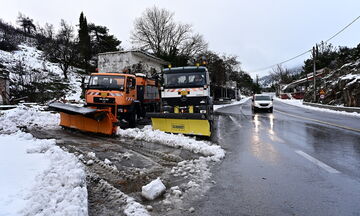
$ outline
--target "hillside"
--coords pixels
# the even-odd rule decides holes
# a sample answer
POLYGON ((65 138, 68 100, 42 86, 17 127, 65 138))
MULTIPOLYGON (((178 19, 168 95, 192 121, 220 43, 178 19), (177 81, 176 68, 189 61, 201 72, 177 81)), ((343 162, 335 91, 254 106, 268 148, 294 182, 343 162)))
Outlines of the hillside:
MULTIPOLYGON (((348 106, 355 107, 360 107, 360 59, 347 63, 337 69, 331 70, 326 76, 322 78, 318 84, 320 87, 320 89, 324 89, 326 93, 324 98, 322 102, 325 104, 334 105, 348 106)), ((304 100, 306 101, 313 102, 313 86, 310 86, 310 90, 305 95, 304 100)), ((317 96, 319 97, 319 93, 317 96)))
POLYGON ((79 69, 75 68, 70 68, 69 79, 65 81, 62 76, 62 72, 60 67, 58 64, 47 61, 43 56, 43 52, 37 49, 30 43, 23 43, 18 46, 19 50, 9 52, 0 50, 0 68, 8 73, 9 73, 10 85, 10 100, 14 100, 25 97, 25 101, 38 102, 45 102, 50 100, 62 98, 68 100, 80 100, 81 90, 80 86, 81 84, 81 80, 75 72, 79 69))

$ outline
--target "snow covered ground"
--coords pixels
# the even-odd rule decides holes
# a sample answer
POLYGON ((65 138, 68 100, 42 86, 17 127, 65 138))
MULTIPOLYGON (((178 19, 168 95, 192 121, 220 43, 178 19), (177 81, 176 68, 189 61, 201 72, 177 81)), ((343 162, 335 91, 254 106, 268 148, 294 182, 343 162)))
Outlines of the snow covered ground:
POLYGON ((87 196, 86 183, 85 179, 86 175, 81 163, 71 154, 67 153, 56 146, 54 140, 41 140, 33 138, 30 134, 18 131, 9 135, 0 135, 0 169, 2 174, 0 178, 0 215, 87 215, 87 196))
POLYGON ((277 100, 284 103, 300 107, 311 110, 315 110, 318 111, 331 113, 338 114, 347 115, 349 116, 360 117, 360 113, 353 112, 353 113, 348 112, 344 111, 340 111, 332 110, 324 108, 315 107, 306 105, 303 105, 303 100, 287 99, 282 99, 275 97, 274 96, 274 100, 277 100))
POLYGON ((21 133, 20 128, 24 128, 39 127, 43 129, 58 127, 59 118, 58 114, 52 114, 48 112, 41 111, 41 107, 32 107, 20 106, 14 109, 0 112, 0 170, 2 174, 0 178, 0 215, 87 215, 87 201, 86 174, 82 165, 76 157, 71 154, 64 151, 55 145, 55 140, 35 139, 31 134, 22 132, 21 133))
MULTIPOLYGON (((2 151, 0 153, 0 170, 3 174, 0 178, 0 215, 46 215, 87 215, 87 202, 86 177, 85 168, 75 155, 65 152, 55 144, 55 140, 44 140, 36 139, 29 133, 21 132, 21 129, 39 128, 44 129, 59 129, 59 114, 43 111, 43 107, 39 106, 28 107, 23 104, 14 109, 0 112, 0 143, 2 151)), ((209 167, 210 163, 219 162, 225 155, 225 151, 219 146, 207 141, 200 141, 192 137, 182 135, 170 134, 155 130, 150 126, 146 126, 142 129, 137 128, 124 130, 118 129, 118 136, 158 143, 171 147, 185 149, 201 155, 198 159, 181 161, 171 171, 171 175, 176 176, 186 177, 189 181, 179 186, 181 190, 173 189, 168 191, 163 202, 164 205, 181 201, 179 193, 184 193, 182 197, 186 196, 186 190, 188 195, 204 193, 209 187, 209 181, 211 174, 209 167)), ((130 202, 133 198, 129 197, 129 205, 123 211, 129 215, 136 215, 144 211, 145 207, 136 202, 130 202)))
POLYGON ((228 106, 236 105, 245 103, 252 97, 244 97, 246 98, 242 98, 240 101, 236 101, 229 104, 221 105, 215 105, 213 106, 214 110, 214 111, 220 108, 228 106))
POLYGON ((34 127, 45 128, 57 128, 59 123, 59 114, 57 113, 51 114, 53 113, 43 111, 41 106, 28 107, 24 105, 19 105, 18 107, 13 109, 4 111, 0 111, 0 133, 12 133, 16 132, 21 128, 30 128, 34 127))

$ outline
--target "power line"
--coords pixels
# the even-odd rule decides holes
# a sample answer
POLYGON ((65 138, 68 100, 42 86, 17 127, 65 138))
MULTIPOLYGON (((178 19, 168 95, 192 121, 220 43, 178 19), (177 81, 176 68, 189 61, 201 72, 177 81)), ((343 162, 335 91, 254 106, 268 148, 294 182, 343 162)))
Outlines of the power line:
POLYGON ((360 18, 360 16, 359 16, 352 21, 352 22, 347 25, 342 29, 327 40, 324 42, 326 43, 334 38, 341 33, 355 22, 360 18))
POLYGON ((277 63, 266 67, 255 69, 257 70, 251 70, 247 72, 255 72, 262 71, 268 69, 270 69, 280 64, 284 64, 285 63, 293 60, 310 52, 311 52, 311 48, 310 50, 308 50, 293 57, 284 61, 277 63))
MULTIPOLYGON (((251 70, 247 72, 255 72, 262 71, 268 69, 270 69, 277 65, 286 63, 287 62, 291 61, 308 53, 312 51, 312 49, 310 49, 293 57, 283 61, 276 64, 271 65, 266 67, 255 69, 257 70, 251 70)), ((337 36, 354 23, 360 18, 360 16, 358 16, 351 22, 343 28, 328 39, 324 42, 326 43, 328 42, 337 36)))

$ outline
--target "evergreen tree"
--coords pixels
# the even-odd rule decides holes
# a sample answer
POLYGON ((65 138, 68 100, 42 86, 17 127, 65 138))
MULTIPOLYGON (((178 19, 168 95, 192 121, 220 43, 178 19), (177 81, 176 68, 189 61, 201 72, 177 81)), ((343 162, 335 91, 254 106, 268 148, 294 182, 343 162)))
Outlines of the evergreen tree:
POLYGON ((24 14, 20 13, 19 14, 17 20, 17 21, 21 27, 22 27, 24 32, 30 35, 31 34, 36 31, 36 26, 34 24, 33 19, 30 18, 25 16, 24 14))
MULTIPOLYGON (((333 69, 335 66, 335 62, 337 55, 337 50, 333 47, 331 43, 327 43, 322 41, 318 46, 318 51, 316 59, 316 68, 317 70, 326 67, 333 69)), ((306 60, 305 60, 303 68, 305 74, 313 72, 313 57, 310 58, 306 60)))
POLYGON ((85 73, 89 73, 89 65, 91 57, 91 47, 89 31, 87 22, 86 18, 83 13, 84 12, 81 12, 79 20, 79 32, 78 30, 79 38, 79 44, 80 59, 82 60, 82 64, 81 66, 85 69, 85 73))
POLYGON ((107 27, 103 26, 96 25, 92 23, 91 22, 88 26, 91 41, 92 53, 94 55, 104 52, 118 51, 119 50, 119 46, 121 42, 113 35, 110 35, 107 27))

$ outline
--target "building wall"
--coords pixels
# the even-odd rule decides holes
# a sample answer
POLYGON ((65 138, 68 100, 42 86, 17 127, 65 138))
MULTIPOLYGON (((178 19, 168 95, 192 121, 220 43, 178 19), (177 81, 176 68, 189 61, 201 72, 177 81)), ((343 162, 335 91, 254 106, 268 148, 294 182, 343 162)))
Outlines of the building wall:
POLYGON ((155 62, 150 59, 152 58, 144 58, 135 54, 132 52, 127 52, 123 53, 112 53, 102 54, 98 56, 98 64, 99 72, 105 72, 103 73, 112 72, 121 72, 125 69, 129 68, 133 65, 135 65, 139 63, 141 63, 144 69, 144 73, 150 75, 150 74, 153 68, 154 69, 158 72, 160 72, 162 68, 162 65, 155 62))

